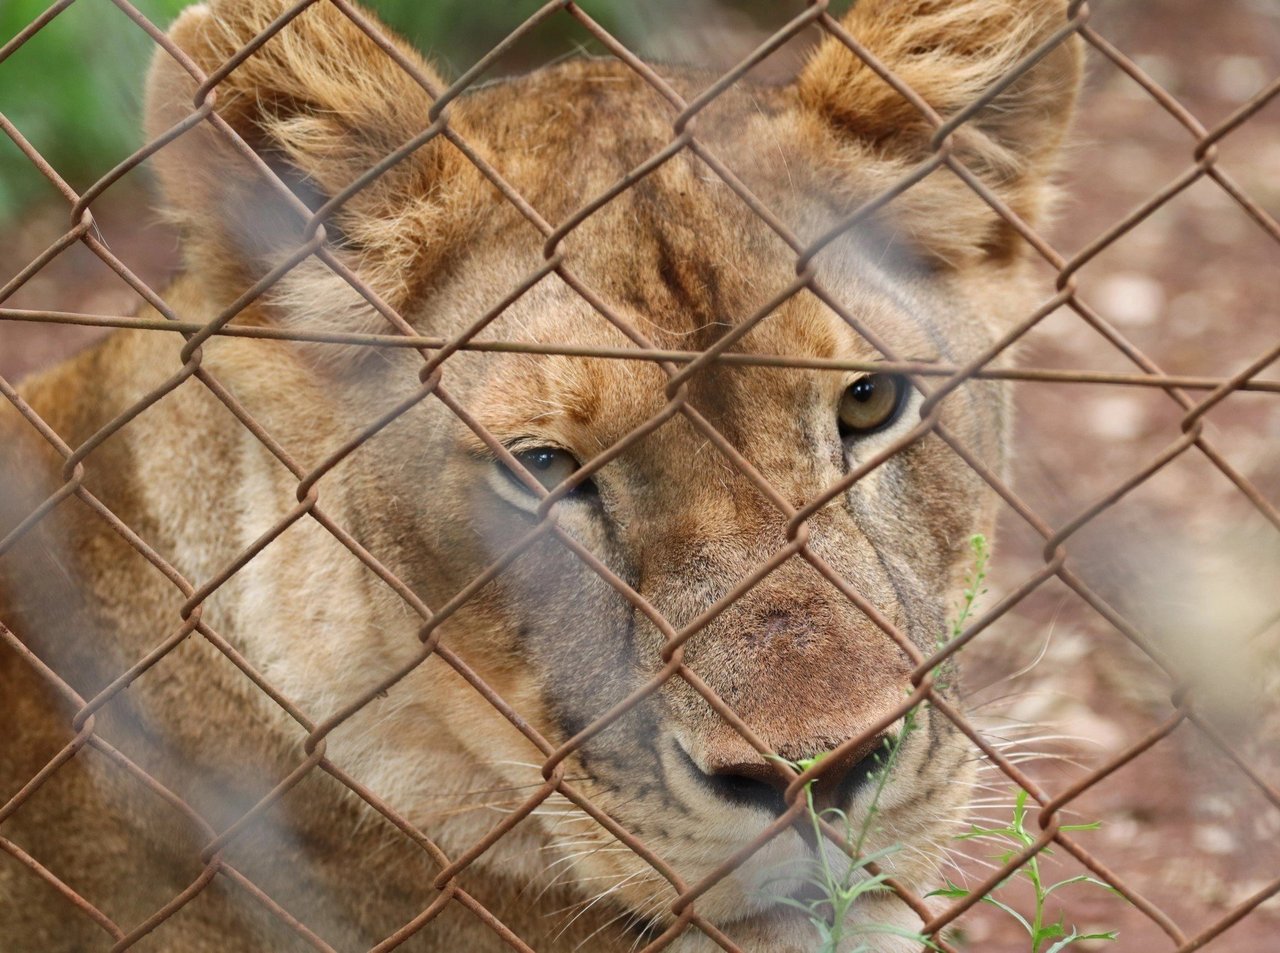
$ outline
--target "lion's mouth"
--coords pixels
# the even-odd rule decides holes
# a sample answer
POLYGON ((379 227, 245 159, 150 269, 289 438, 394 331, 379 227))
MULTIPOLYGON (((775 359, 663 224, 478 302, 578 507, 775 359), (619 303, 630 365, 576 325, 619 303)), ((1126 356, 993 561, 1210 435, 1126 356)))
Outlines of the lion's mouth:
MULTIPOLYGON (((763 761, 728 765, 711 772, 704 771, 680 743, 675 743, 675 748, 681 761, 689 774, 702 789, 724 802, 767 812, 777 817, 788 809, 784 794, 789 782, 775 767, 763 761)), ((832 808, 845 809, 878 769, 886 764, 891 738, 886 734, 871 739, 842 758, 840 763, 833 764, 813 786, 815 808, 820 811, 832 808)))

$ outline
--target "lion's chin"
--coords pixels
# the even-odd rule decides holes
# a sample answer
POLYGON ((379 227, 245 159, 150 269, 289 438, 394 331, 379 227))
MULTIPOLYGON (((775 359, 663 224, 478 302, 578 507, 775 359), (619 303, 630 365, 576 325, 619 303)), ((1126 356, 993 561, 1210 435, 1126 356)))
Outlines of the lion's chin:
MULTIPOLYGON (((696 905, 700 915, 739 947, 767 953, 812 953, 818 942, 818 934, 801 911, 778 904, 765 910, 734 919, 728 917, 716 918, 709 910, 704 913, 700 905, 696 905)), ((690 926, 668 949, 681 953, 701 953, 723 948, 695 926, 690 926)), ((657 921, 635 931, 643 944, 655 940, 674 924, 674 918, 657 921)))
MULTIPOLYGON (((750 912, 737 911, 738 915, 717 916, 710 904, 696 903, 697 913, 737 946, 762 953, 810 953, 822 943, 819 932, 806 913, 780 900, 750 912)), ((893 936, 859 931, 858 925, 905 927, 897 913, 885 905, 874 903, 852 910, 848 930, 850 938, 856 937, 860 948, 872 953, 896 953, 903 950, 918 950, 919 946, 893 936)), ((669 948, 677 953, 699 953, 723 948, 695 926, 690 926, 669 948)), ((647 926, 639 926, 633 931, 643 945, 656 939, 675 924, 675 918, 667 916, 650 920, 647 926)))

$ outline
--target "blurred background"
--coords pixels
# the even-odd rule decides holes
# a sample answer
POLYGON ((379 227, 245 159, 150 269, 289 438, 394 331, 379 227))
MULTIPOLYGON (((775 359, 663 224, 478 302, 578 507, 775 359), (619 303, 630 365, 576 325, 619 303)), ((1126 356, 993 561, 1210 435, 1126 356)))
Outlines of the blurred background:
MULTIPOLYGON (((1075 571, 1127 621, 1195 676, 1202 709, 1258 776, 1258 784, 1189 724, 1075 801, 1073 820, 1101 821, 1101 829, 1077 835, 1092 853, 1194 935, 1280 877, 1280 532, 1217 467, 1194 448, 1160 470, 1070 539, 1067 548, 1075 571)), ((1044 584, 963 651, 965 685, 989 735, 1050 791, 1058 792, 1133 744, 1169 716, 1172 684, 1115 626, 1058 581, 1044 584)), ((1078 276, 1082 295, 1128 341, 1166 372, 1213 378, 1236 373, 1280 340, 1280 243, 1213 182, 1202 178, 1087 263, 1078 276)), ((74 189, 83 190, 138 146, 141 80, 154 44, 107 0, 79 0, 0 64, 0 110, 74 189)), ((1180 435, 1181 407, 1157 388, 1028 382, 1017 387, 1016 491, 1048 524, 1059 527, 1147 464, 1180 435)), ((1280 5, 1273 0, 1096 0, 1092 25, 1209 128, 1280 77, 1280 5)), ((1069 258, 1192 166, 1195 140, 1137 83, 1093 50, 1059 218, 1048 237, 1069 258)), ((802 2, 609 1, 582 6, 631 48, 651 60, 728 66, 803 7, 802 2)), ((371 6, 456 77, 539 6, 527 0, 492 2, 383 0, 371 6)), ((0 287, 66 231, 69 205, 7 137, 0 134, 0 287)), ((1274 389, 1235 393, 1208 414, 1206 437, 1272 508, 1280 506, 1280 394, 1274 389)), ((93 205, 101 233, 115 253, 158 289, 178 265, 175 238, 154 215, 145 168, 126 176, 93 205)), ((134 292, 77 244, 35 275, 0 306, 127 316, 140 304, 134 292)), ((1218 163, 1273 222, 1280 216, 1280 96, 1218 145, 1218 163)), ((1133 362, 1071 311, 1046 318, 1026 339, 1020 363, 1041 368, 1134 371, 1133 362)), ((1144 915, 1099 889, 1067 888, 1060 895, 1067 922, 1085 931, 1119 929, 1120 940, 1076 947, 1144 953, 1175 947, 1144 915)), ((11 380, 53 363, 105 332, 93 328, 28 324, 0 318, 0 374, 11 380)), ((1041 567, 1043 539, 1010 510, 1004 516, 981 609, 992 607, 1041 567)), ((520 42, 493 72, 519 71, 569 55, 605 52, 572 18, 555 16, 520 42)), ((996 953, 1027 950, 1016 923, 998 910, 980 906, 959 920, 956 940, 963 949, 996 953)), ((1223 953, 1262 953, 1278 947, 1280 900, 1272 898, 1206 948, 1223 953)), ((5 0, 0 5, 0 44, 44 11, 43 0, 5 0)), ((957 881, 981 879, 991 852, 979 842, 958 842, 957 881)), ((770 79, 793 74, 806 48, 797 40, 759 68, 770 79)), ((137 0, 140 11, 162 26, 185 4, 181 0, 137 0)), ((1007 821, 1012 784, 991 773, 991 816, 1007 821)), ((1055 880, 1081 871, 1060 856, 1055 880)), ((1052 294, 1054 272, 1043 269, 1044 297, 1052 294)), ((1274 365, 1259 378, 1280 380, 1274 365)))

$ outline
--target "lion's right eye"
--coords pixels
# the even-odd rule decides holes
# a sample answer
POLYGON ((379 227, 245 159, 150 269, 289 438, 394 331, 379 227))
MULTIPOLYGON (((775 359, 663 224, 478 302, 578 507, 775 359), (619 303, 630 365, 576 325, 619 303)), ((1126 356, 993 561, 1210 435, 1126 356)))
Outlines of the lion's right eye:
MULTIPOLYGON (((552 447, 539 447, 513 452, 513 456, 548 491, 553 490, 579 469, 581 465, 573 455, 563 449, 552 447)), ((589 479, 579 484, 568 494, 569 499, 595 491, 594 482, 589 479)), ((507 476, 515 485, 526 493, 530 492, 529 487, 516 473, 504 467, 507 476)))
POLYGON ((895 374, 872 374, 855 380, 844 392, 838 409, 839 429, 842 437, 846 440, 870 435, 888 427, 897 419, 906 404, 909 388, 905 378, 895 374))

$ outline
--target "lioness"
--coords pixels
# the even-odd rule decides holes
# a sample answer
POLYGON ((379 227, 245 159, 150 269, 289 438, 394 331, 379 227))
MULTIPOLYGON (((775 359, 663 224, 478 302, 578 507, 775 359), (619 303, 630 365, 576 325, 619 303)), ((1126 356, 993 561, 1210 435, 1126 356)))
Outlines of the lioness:
MULTIPOLYGON (((44 875, 0 852, 0 947, 5 953, 104 950, 120 940, 182 953, 372 948, 407 924, 405 950, 482 951, 523 947, 483 921, 481 905, 536 951, 639 949, 678 923, 666 870, 693 886, 759 835, 785 807, 778 770, 707 701, 714 692, 764 747, 793 762, 873 734, 820 777, 816 799, 860 819, 873 797, 868 782, 915 665, 886 628, 933 652, 977 532, 990 532, 994 507, 982 479, 934 432, 908 443, 787 531, 791 515, 913 430, 925 396, 901 375, 817 366, 883 358, 855 323, 900 358, 957 363, 980 353, 1035 305, 1023 241, 959 176, 940 168, 832 242, 813 261, 817 284, 785 298, 728 349, 809 361, 808 368, 712 361, 673 385, 683 364, 461 349, 420 382, 425 355, 412 350, 215 335, 186 355, 181 335, 130 329, 24 385, 31 412, 74 449, 131 406, 145 407, 74 466, 8 401, 0 415, 1 537, 74 476, 84 484, 11 541, 0 560, 0 622, 86 701, 133 670, 91 720, 11 643, 0 656, 0 799, 22 795, 0 834, 41 864, 44 875), (511 815, 544 785, 545 752, 581 732, 663 671, 665 640, 697 620, 676 675, 576 748, 552 777, 604 812, 598 819, 558 791, 527 815, 511 815), (515 816, 520 818, 437 898, 441 858, 386 817, 429 836, 451 861, 515 816), (555 530, 525 541, 556 486, 555 530), (111 923, 72 907, 49 878, 87 898, 111 923), (601 824, 604 814, 652 852, 640 857, 601 824), (808 545, 766 573, 761 567, 795 539, 808 545), (282 783, 288 791, 243 823, 241 817, 282 783), (165 787, 147 786, 124 757, 165 787)), ((700 350, 716 344, 797 280, 796 253, 689 147, 654 166, 570 230, 544 257, 545 237, 463 150, 474 151, 554 228, 672 143, 675 107, 619 60, 580 59, 469 90, 447 106, 448 127, 330 209, 322 237, 335 263, 367 284, 367 297, 312 255, 259 294, 244 294, 312 237, 288 199, 210 118, 194 122, 153 156, 168 212, 183 228, 186 268, 162 297, 177 318, 206 323, 236 303, 238 326, 389 334, 391 308, 423 335, 454 339, 543 270, 484 330, 485 337, 576 347, 700 350)), ((793 84, 734 83, 687 127, 803 244, 815 240, 932 154, 930 123, 835 37, 826 37, 793 84)), ((334 4, 308 7, 216 84, 214 111, 313 210, 431 125, 432 96, 334 4)), ((842 26, 945 117, 965 106, 1062 25, 1067 0, 861 0, 842 26)), ((1075 41, 1060 44, 963 126, 948 145, 992 194, 1026 222, 1040 222, 1082 68, 1075 41)), ((866 850, 897 846, 883 865, 920 890, 969 794, 972 749, 949 721, 926 705, 890 767, 866 850)), ((814 842, 788 828, 696 900, 695 913, 745 950, 798 953, 816 948, 813 926, 787 901, 804 893, 814 842)), ((285 10, 285 0, 221 0, 186 10, 169 33, 197 69, 211 74, 285 10)), ((940 420, 957 442, 998 471, 1008 422, 1002 387, 972 382, 943 401, 940 420)), ((183 63, 158 51, 147 86, 147 134, 157 138, 191 116, 198 83, 183 63)), ((920 924, 887 892, 855 906, 849 927, 920 924)), ((691 102, 715 77, 662 67, 678 94, 691 102)), ((704 930, 688 928, 669 950, 714 949, 704 930)), ((864 938, 881 951, 912 943, 877 933, 864 938)), ((412 49, 392 42, 396 56, 430 76, 412 49)))

